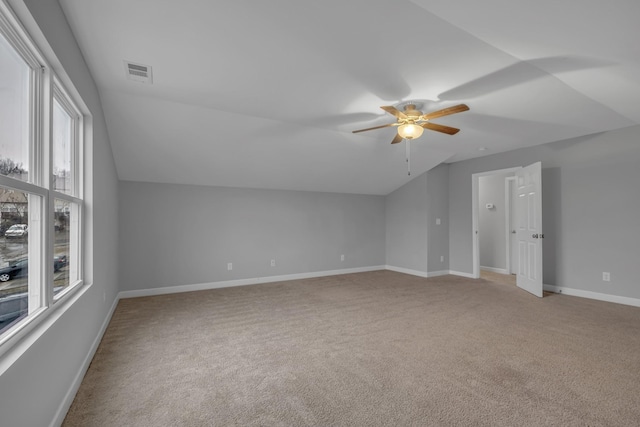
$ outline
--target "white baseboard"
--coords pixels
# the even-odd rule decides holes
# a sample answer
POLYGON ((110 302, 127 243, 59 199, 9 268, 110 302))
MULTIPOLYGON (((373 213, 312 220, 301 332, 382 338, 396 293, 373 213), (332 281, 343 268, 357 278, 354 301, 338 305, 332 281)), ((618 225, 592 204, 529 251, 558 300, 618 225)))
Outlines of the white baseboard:
POLYGON ((500 274, 511 274, 506 269, 483 266, 480 266, 480 269, 483 270, 492 272, 500 274))
MULTIPOLYGON (((613 295, 594 292, 545 284, 543 287, 545 291, 603 301, 638 307, 640 307, 640 299, 613 295)), ((451 270, 445 270, 434 272, 430 272, 426 273, 421 271, 386 265, 385 268, 389 270, 426 278, 431 277, 435 277, 449 274, 474 279, 473 274, 451 270)), ((480 268, 503 274, 509 274, 504 270, 492 268, 482 267, 480 268)))
POLYGON ((551 285, 544 285, 543 287, 545 291, 568 295, 609 302, 633 306, 640 307, 640 299, 606 294, 583 290, 551 285))
POLYGON ((450 274, 467 278, 471 278, 473 279, 475 278, 472 273, 461 272, 452 270, 450 270, 449 273, 450 274))
POLYGON ((160 295, 194 291, 216 289, 230 287, 252 285, 283 281, 295 280, 328 276, 381 270, 385 270, 385 266, 372 266, 365 267, 323 271, 274 276, 232 280, 214 282, 197 284, 172 286, 128 291, 123 291, 119 293, 119 298, 129 298, 160 295))
POLYGON ((426 278, 429 277, 429 273, 417 270, 410 269, 388 265, 387 266, 386 264, 385 269, 392 271, 403 273, 407 274, 426 278))
POLYGON ((107 328, 115 311, 119 300, 119 296, 116 297, 105 319, 102 324, 100 329, 80 367, 70 387, 60 405, 50 425, 52 427, 61 426, 81 384, 107 328))
POLYGON ((240 286, 244 286, 283 281, 329 276, 383 270, 389 270, 426 278, 435 277, 451 274, 466 277, 472 278, 472 275, 448 270, 444 270, 432 272, 428 272, 387 265, 375 266, 315 272, 284 275, 232 280, 188 285, 181 285, 165 287, 126 291, 121 291, 118 296, 119 299, 169 294, 222 288, 240 286))
POLYGON ((470 277, 472 276, 466 276, 466 273, 459 273, 456 271, 447 270, 431 271, 426 272, 418 270, 413 270, 409 268, 397 267, 392 265, 388 265, 384 267, 388 270, 395 271, 399 273, 411 274, 412 276, 425 277, 434 277, 445 276, 451 274, 458 276, 470 277))
POLYGON ((440 271, 432 271, 428 272, 428 277, 437 277, 451 274, 449 270, 442 270, 440 271))

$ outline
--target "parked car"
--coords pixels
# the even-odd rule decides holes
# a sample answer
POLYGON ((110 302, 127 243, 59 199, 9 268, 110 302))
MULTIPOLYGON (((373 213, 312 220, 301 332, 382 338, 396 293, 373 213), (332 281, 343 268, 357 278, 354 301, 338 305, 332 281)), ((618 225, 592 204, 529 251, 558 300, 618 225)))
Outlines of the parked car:
POLYGON ((9 238, 13 238, 26 237, 28 233, 28 226, 25 224, 15 224, 5 231, 5 237, 9 238))
POLYGON ((68 264, 68 260, 67 255, 59 255, 54 257, 54 272, 58 272, 61 269, 68 264))
POLYGON ((26 277, 28 274, 28 259, 24 258, 13 262, 8 266, 0 269, 0 282, 5 282, 17 278, 26 277))
MULTIPOLYGON (((28 258, 23 258, 15 261, 11 262, 9 266, 0 269, 0 282, 5 282, 14 279, 28 276, 28 258)), ((54 257, 53 264, 54 268, 54 272, 57 272, 68 264, 68 259, 66 255, 59 255, 54 257)))

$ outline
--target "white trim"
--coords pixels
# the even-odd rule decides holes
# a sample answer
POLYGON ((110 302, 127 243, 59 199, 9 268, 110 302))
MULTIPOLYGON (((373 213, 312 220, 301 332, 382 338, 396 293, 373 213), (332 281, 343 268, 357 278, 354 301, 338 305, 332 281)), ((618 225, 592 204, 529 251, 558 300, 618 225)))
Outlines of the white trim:
POLYGON ((512 212, 511 207, 513 202, 512 197, 512 184, 515 189, 516 177, 514 176, 505 177, 505 228, 506 268, 507 274, 515 274, 518 272, 512 270, 511 265, 512 262, 511 257, 512 246, 511 241, 512 230, 515 230, 515 225, 513 219, 514 212, 512 212))
POLYGON ((439 271, 434 271, 428 272, 428 277, 437 277, 451 274, 449 270, 441 270, 439 271))
POLYGON ((320 277, 373 271, 384 270, 386 266, 375 266, 345 269, 283 275, 231 280, 198 284, 171 286, 167 287, 125 291, 119 292, 119 298, 130 298, 196 291, 239 286, 254 285, 258 284, 320 277))
POLYGON ((41 69, 48 66, 40 50, 19 18, 7 1, 4 0, 0 2, 0 32, 21 57, 29 67, 33 70, 41 69))
POLYGON ((416 276, 425 278, 436 277, 450 274, 449 270, 433 271, 429 272, 425 272, 417 270, 409 269, 401 267, 387 265, 384 267, 388 270, 416 276))
POLYGON ((47 190, 43 187, 24 181, 2 175, 0 175, 0 185, 4 187, 8 187, 10 189, 16 191, 29 193, 37 195, 44 197, 47 197, 47 190))
POLYGON ((601 293, 559 286, 549 285, 544 284, 543 288, 545 291, 579 297, 620 304, 640 307, 640 299, 620 296, 601 293))
POLYGON ((401 267, 387 265, 384 267, 388 270, 397 272, 416 276, 423 277, 425 278, 430 277, 428 272, 425 272, 417 270, 409 269, 401 267))
POLYGON ((454 275, 474 279, 473 274, 455 271, 453 270, 444 270, 429 272, 425 272, 416 270, 393 266, 388 265, 384 267, 388 270, 403 273, 426 278, 437 277, 447 275, 454 275))
POLYGON ((472 273, 468 273, 450 270, 449 274, 468 278, 474 279, 477 278, 472 273))
POLYGON ((497 268, 484 266, 480 266, 480 269, 492 272, 502 274, 506 274, 504 275, 510 274, 508 270, 506 269, 497 268))
POLYGON ((121 291, 118 296, 119 299, 161 295, 186 292, 241 286, 246 286, 283 281, 295 280, 346 274, 384 270, 388 270, 426 278, 454 274, 466 277, 472 277, 464 273, 453 273, 448 270, 444 270, 432 272, 424 272, 416 270, 386 265, 314 272, 285 275, 232 280, 188 285, 181 285, 158 288, 154 288, 126 291, 121 291))
MULTIPOLYGON (((544 284, 544 291, 573 296, 632 306, 640 307, 640 299, 613 295, 594 292, 544 284)), ((421 271, 386 265, 385 268, 388 270, 412 275, 426 278, 431 277, 435 277, 445 275, 453 275, 473 279, 475 278, 473 274, 451 270, 445 270, 434 272, 430 272, 426 273, 421 271)), ((482 269, 485 269, 503 274, 510 274, 501 269, 482 267, 482 269)))
POLYGON ((52 427, 61 426, 81 384, 102 339, 111 320, 121 296, 117 295, 100 329, 79 369, 61 403, 50 425, 52 427))

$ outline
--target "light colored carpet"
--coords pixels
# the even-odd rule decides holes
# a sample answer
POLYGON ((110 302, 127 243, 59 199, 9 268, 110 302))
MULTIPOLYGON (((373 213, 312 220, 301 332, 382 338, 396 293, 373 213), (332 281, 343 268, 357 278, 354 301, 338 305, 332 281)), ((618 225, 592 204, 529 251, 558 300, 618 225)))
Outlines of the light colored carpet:
POLYGON ((511 274, 502 274, 480 269, 480 277, 486 280, 498 283, 514 285, 515 287, 517 281, 516 276, 511 274))
POLYGON ((65 421, 64 426, 414 426, 437 425, 512 426, 640 426, 640 308, 553 294, 539 300, 512 285, 450 276, 426 279, 388 271, 372 272, 143 298, 121 300, 65 421))

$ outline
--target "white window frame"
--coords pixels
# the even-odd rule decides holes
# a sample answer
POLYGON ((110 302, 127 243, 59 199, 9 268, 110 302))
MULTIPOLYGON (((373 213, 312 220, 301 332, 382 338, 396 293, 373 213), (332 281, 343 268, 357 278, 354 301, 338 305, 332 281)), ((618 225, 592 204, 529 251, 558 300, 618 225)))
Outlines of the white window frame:
MULTIPOLYGON (((49 187, 50 194, 49 201, 49 209, 50 219, 49 224, 49 235, 54 236, 55 199, 68 201, 72 207, 70 214, 71 220, 69 246, 69 266, 75 269, 69 273, 69 278, 77 278, 72 282, 70 282, 66 289, 53 297, 52 303, 58 301, 74 288, 82 284, 83 272, 82 253, 81 246, 83 241, 82 230, 84 205, 83 194, 84 187, 82 178, 84 174, 83 165, 83 131, 84 127, 83 116, 80 110, 72 100, 58 79, 54 75, 51 102, 55 99, 70 116, 72 121, 71 144, 71 162, 72 190, 70 195, 65 193, 54 190, 55 180, 53 173, 53 124, 51 118, 51 130, 49 163, 48 167, 50 172, 49 176, 50 180, 49 187)), ((53 241, 51 245, 51 253, 48 259, 53 259, 53 241)), ((51 285, 51 294, 54 289, 51 285)))
POLYGON ((83 255, 84 251, 83 227, 85 206, 84 201, 84 135, 85 115, 78 106, 83 101, 72 96, 56 76, 51 67, 8 5, 0 0, 0 33, 22 58, 31 70, 30 80, 29 173, 27 181, 0 175, 0 186, 29 194, 29 231, 28 240, 29 276, 28 280, 29 304, 28 315, 0 335, 0 355, 4 353, 52 312, 61 300, 67 300, 81 288, 84 283, 83 255), (72 117, 72 195, 54 191, 52 119, 54 97, 72 117), (54 199, 66 200, 72 206, 70 230, 69 262, 75 259, 74 266, 78 269, 72 277, 78 278, 57 295, 53 294, 54 213, 54 199), (71 238, 76 242, 71 244, 71 238))

